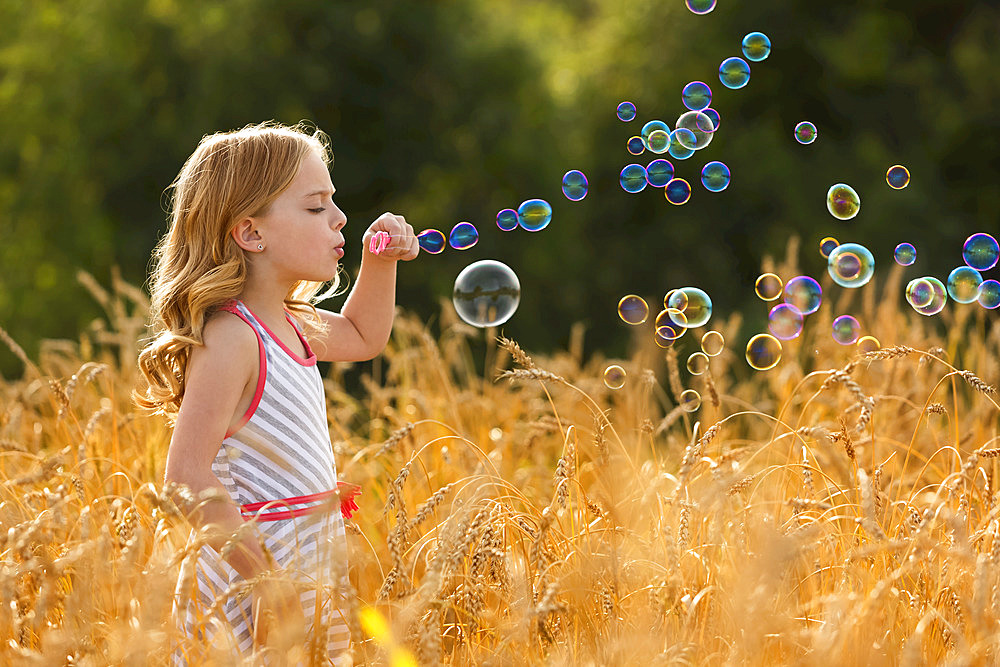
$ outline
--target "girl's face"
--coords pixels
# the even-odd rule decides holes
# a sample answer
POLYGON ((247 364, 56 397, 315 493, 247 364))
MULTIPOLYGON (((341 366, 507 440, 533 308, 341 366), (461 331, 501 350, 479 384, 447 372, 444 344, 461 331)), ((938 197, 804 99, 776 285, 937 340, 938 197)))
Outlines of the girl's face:
POLYGON ((320 282, 332 280, 337 274, 339 260, 344 256, 344 238, 341 232, 347 221, 346 216, 333 201, 334 188, 327 166, 317 154, 310 152, 302 161, 297 174, 291 184, 273 203, 265 215, 255 218, 266 251, 260 256, 270 264, 279 278, 288 281, 306 280, 320 282))

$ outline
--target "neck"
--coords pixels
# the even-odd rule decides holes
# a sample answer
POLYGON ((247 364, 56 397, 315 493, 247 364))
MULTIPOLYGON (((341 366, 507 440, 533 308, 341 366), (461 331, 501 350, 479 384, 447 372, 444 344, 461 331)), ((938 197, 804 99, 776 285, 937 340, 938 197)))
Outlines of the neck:
POLYGON ((243 289, 238 298, 252 311, 267 322, 276 324, 284 319, 284 300, 292 285, 276 280, 269 280, 251 270, 243 289))

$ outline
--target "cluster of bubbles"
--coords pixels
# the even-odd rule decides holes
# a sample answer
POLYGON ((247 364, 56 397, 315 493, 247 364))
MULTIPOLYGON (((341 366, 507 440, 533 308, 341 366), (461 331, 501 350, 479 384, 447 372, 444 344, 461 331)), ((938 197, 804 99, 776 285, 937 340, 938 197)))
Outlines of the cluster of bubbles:
MULTIPOLYGON (((982 231, 967 237, 962 249, 963 264, 954 268, 944 282, 934 276, 924 276, 912 279, 907 285, 904 293, 906 300, 915 311, 923 315, 934 315, 942 311, 949 298, 959 304, 977 303, 984 308, 992 310, 1000 307, 1000 282, 993 278, 984 279, 983 273, 995 269, 1000 259, 1000 245, 995 237, 982 231)), ((893 255, 898 263, 906 267, 916 262, 916 249, 912 244, 904 242, 897 246, 893 255)))
POLYGON ((447 237, 440 231, 432 228, 421 231, 417 236, 418 243, 423 250, 431 254, 440 254, 448 245, 456 250, 468 250, 479 242, 479 233, 477 229, 472 223, 463 221, 454 225, 447 237))

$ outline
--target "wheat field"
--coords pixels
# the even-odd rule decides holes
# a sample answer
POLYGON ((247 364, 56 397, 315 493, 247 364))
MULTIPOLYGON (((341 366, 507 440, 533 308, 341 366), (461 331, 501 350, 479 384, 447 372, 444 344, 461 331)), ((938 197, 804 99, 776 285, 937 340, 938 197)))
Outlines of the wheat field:
MULTIPOLYGON (((533 355, 500 331, 471 329, 444 303, 437 336, 412 314, 399 313, 389 347, 362 378, 364 392, 345 393, 341 383, 348 368, 335 365, 325 379, 332 435, 341 478, 361 485, 360 509, 348 526, 355 664, 492 665, 995 664, 1000 658, 1000 522, 995 501, 1000 443, 996 382, 1000 372, 1000 321, 982 308, 951 304, 936 319, 919 316, 899 298, 903 269, 896 267, 862 290, 827 291, 828 300, 773 370, 753 373, 742 357, 749 331, 738 314, 716 313, 709 325, 724 334, 727 347, 702 376, 689 376, 683 364, 701 334, 694 331, 663 351, 638 327, 628 359, 582 358, 586 331, 572 326, 568 349, 549 356, 533 355), (882 350, 865 354, 838 345, 828 336, 833 313, 854 312, 882 342, 882 350), (609 390, 601 378, 609 362, 627 369, 625 387, 609 390), (691 387, 702 394, 701 408, 691 414, 678 407, 680 392, 691 387)), ((0 382, 0 660, 4 664, 165 664, 181 636, 171 620, 171 604, 189 529, 161 484, 170 432, 161 418, 140 413, 129 403, 149 304, 143 292, 113 275, 108 286, 81 272, 79 281, 107 312, 77 339, 46 341, 33 361, 3 332, 2 339, 26 366, 23 379, 0 382)), ((208 664, 233 664, 237 660, 219 646, 191 647, 208 664)), ((794 246, 781 264, 763 267, 785 277, 797 272, 794 246)), ((293 648, 288 660, 321 661, 304 645, 293 648)))

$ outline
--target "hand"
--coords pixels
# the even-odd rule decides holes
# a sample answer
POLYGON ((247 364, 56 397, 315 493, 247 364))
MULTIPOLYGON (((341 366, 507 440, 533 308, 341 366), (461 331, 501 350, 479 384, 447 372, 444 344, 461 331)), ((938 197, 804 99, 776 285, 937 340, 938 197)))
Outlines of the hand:
POLYGON ((286 655, 291 648, 304 646, 306 638, 305 616, 298 591, 292 583, 286 580, 268 578, 254 587, 252 612, 254 645, 259 648, 273 648, 281 655, 286 655))
POLYGON ((371 239, 379 230, 389 234, 390 239, 387 247, 377 256, 383 259, 408 261, 413 259, 418 255, 420 248, 412 227, 406 222, 404 218, 387 212, 380 216, 366 231, 362 243, 365 254, 371 255, 369 248, 371 239))

